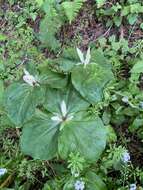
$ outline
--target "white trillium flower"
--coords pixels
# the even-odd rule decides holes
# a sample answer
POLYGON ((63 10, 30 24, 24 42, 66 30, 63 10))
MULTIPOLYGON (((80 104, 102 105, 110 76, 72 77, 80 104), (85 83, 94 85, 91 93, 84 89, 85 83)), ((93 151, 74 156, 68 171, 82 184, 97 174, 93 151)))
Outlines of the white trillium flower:
POLYGON ((38 82, 34 76, 29 73, 26 69, 24 69, 24 73, 23 80, 28 84, 31 86, 36 86, 34 85, 39 86, 38 82))
POLYGON ((90 63, 91 55, 90 51, 90 47, 89 47, 86 54, 85 58, 84 59, 84 55, 82 51, 78 48, 76 48, 78 56, 79 56, 81 62, 78 64, 83 64, 85 69, 86 65, 90 63))
POLYGON ((124 163, 128 163, 130 160, 130 154, 128 152, 124 152, 122 156, 122 160, 124 163))
POLYGON ((64 100, 63 100, 60 105, 60 108, 61 114, 57 113, 54 113, 54 116, 50 118, 52 119, 50 120, 57 121, 55 122, 60 123, 64 121, 68 121, 72 119, 73 118, 73 114, 68 114, 67 106, 64 100))
POLYGON ((0 176, 2 176, 7 173, 7 169, 5 168, 0 168, 0 176))
POLYGON ((136 190, 137 188, 136 184, 130 184, 130 189, 128 190, 136 190))
POLYGON ((76 190, 84 190, 85 186, 85 182, 80 180, 77 180, 74 185, 75 189, 76 190))

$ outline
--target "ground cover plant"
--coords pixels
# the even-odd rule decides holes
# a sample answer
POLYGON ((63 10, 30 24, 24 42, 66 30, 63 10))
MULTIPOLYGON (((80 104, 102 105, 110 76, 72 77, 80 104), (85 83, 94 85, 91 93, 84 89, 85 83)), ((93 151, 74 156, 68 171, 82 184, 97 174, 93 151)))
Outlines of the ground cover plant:
POLYGON ((0 0, 0 7, 0 101, 0 189, 7 190, 143 190, 143 185, 143 62, 143 1, 137 0, 40 0, 20 1, 16 0, 0 0))

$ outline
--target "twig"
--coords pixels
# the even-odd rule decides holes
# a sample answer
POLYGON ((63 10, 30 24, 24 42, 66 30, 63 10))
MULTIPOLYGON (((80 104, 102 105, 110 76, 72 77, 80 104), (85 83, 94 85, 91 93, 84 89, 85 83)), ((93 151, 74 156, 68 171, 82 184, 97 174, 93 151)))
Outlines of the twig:
POLYGON ((109 33, 112 27, 112 24, 105 33, 98 37, 95 41, 97 41, 99 38, 104 37, 109 33))
POLYGON ((12 174, 8 176, 4 182, 0 185, 0 189, 6 187, 7 187, 12 183, 13 179, 13 174, 12 174))

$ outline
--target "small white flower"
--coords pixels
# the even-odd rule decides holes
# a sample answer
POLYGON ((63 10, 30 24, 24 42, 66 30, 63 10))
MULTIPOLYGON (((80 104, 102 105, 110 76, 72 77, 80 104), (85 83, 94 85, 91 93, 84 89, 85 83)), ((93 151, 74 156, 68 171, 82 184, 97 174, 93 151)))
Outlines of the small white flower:
POLYGON ((128 190, 136 190, 137 188, 136 184, 130 184, 130 189, 128 190))
POLYGON ((86 66, 86 65, 90 63, 91 55, 90 51, 90 47, 89 47, 86 54, 86 55, 84 59, 84 55, 82 51, 78 48, 76 48, 78 56, 79 56, 81 63, 78 64, 83 64, 85 68, 86 66))
POLYGON ((128 103, 129 102, 129 98, 126 96, 125 95, 122 99, 122 100, 124 103, 128 103))
POLYGON ((125 164, 126 163, 130 161, 130 154, 128 152, 124 152, 122 156, 122 160, 125 164))
POLYGON ((38 82, 34 76, 33 75, 29 75, 31 74, 25 69, 24 68, 24 73, 23 80, 28 84, 31 86, 36 86, 34 85, 39 86, 38 82))
POLYGON ((77 180, 74 185, 75 189, 76 190, 84 190, 85 186, 85 182, 80 180, 77 180))
POLYGON ((7 173, 7 169, 5 168, 0 168, 0 176, 2 176, 7 173))

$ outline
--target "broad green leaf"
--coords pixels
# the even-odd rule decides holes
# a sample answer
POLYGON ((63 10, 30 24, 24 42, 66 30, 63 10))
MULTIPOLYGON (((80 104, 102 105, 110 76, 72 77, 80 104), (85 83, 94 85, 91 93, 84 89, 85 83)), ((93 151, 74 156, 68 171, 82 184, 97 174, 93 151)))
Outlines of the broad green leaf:
POLYGON ((72 151, 73 152, 78 152, 85 158, 90 162, 93 162, 97 160, 100 156, 105 147, 106 143, 106 131, 101 120, 98 117, 94 119, 89 118, 89 120, 85 120, 84 122, 84 117, 80 122, 79 120, 75 121, 74 120, 70 122, 67 123, 64 128, 61 132, 60 134, 58 146, 59 154, 60 154, 62 158, 66 159, 72 151))
POLYGON ((26 123, 23 129, 23 132, 21 140, 21 145, 22 151, 26 154, 31 156, 36 159, 48 160, 56 156, 58 144, 58 140, 59 126, 52 121, 51 119, 51 115, 46 115, 42 113, 38 112, 37 112, 35 116, 30 122, 26 123))
POLYGON ((86 178, 88 181, 86 187, 87 190, 107 190, 107 188, 101 177, 96 174, 93 172, 87 172, 86 177, 86 178))
POLYGON ((80 60, 77 53, 75 48, 68 48, 66 49, 65 49, 60 57, 61 58, 59 58, 56 60, 54 60, 54 63, 58 65, 60 69, 61 70, 65 72, 69 72, 73 69, 76 64, 80 62, 80 60))
POLYGON ((109 64, 109 62, 105 57, 102 50, 98 49, 92 49, 91 52, 91 62, 94 63, 98 64, 98 65, 103 67, 104 68, 111 69, 111 64, 109 64))
POLYGON ((46 94, 46 100, 44 104, 44 107, 50 112, 57 113, 61 113, 60 106, 63 100, 64 100, 67 106, 67 109, 68 113, 74 113, 85 110, 89 107, 89 103, 82 98, 79 93, 74 90, 75 89, 70 89, 62 91, 57 90, 53 89, 47 89, 46 94))
POLYGON ((32 117, 35 111, 36 106, 42 102, 44 94, 43 90, 39 87, 32 87, 26 84, 15 83, 15 84, 10 85, 7 89, 5 95, 5 105, 9 116, 12 121, 15 125, 21 125, 32 117))
POLYGON ((111 70, 98 65, 99 64, 90 64, 85 67, 84 69, 82 65, 76 66, 74 70, 72 72, 72 82, 77 91, 87 100, 92 104, 94 104, 102 100, 103 96, 103 91, 106 86, 113 78, 113 74, 111 70))
POLYGON ((56 89, 60 88, 64 88, 67 84, 67 77, 65 75, 54 72, 49 69, 48 69, 44 67, 40 73, 40 75, 39 79, 41 84, 43 84, 47 85, 52 88, 58 88, 56 89))

